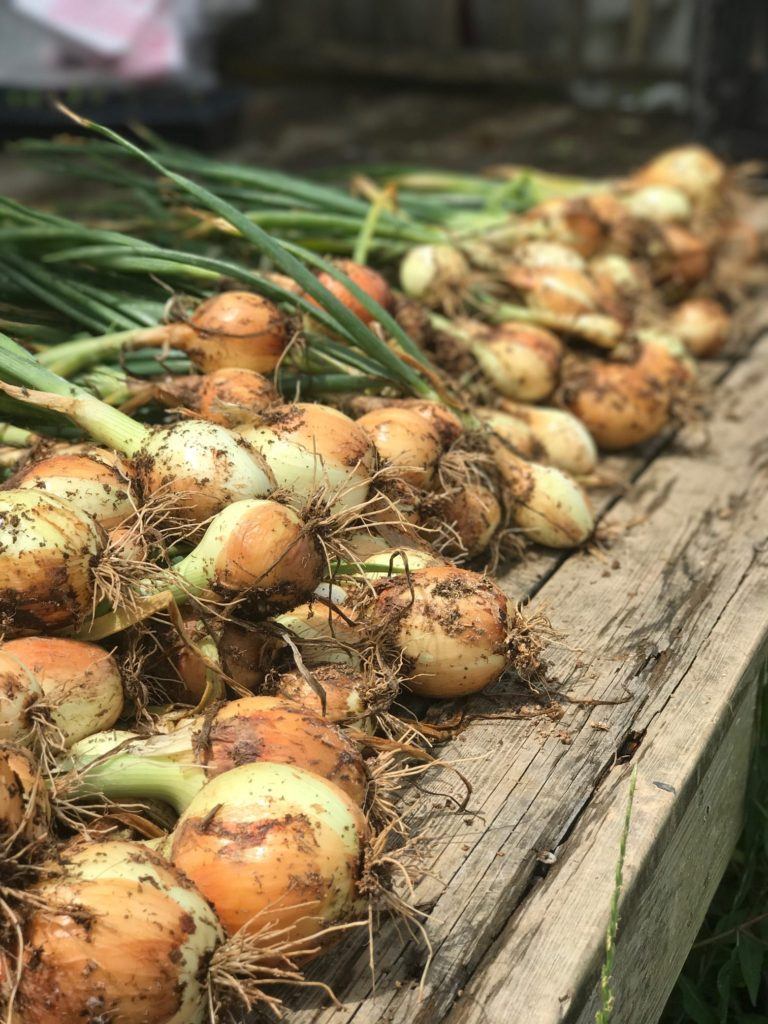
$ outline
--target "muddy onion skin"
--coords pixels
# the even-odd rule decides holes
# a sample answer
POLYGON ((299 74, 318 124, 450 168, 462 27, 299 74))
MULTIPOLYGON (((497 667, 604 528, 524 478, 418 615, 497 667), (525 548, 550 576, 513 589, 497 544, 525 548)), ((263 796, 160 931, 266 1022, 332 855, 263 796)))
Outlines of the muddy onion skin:
POLYGON ((270 381, 260 373, 239 368, 224 368, 189 380, 189 401, 185 402, 207 420, 231 428, 252 422, 270 406, 279 403, 280 397, 270 381))
POLYGON ((452 296, 458 296, 466 286, 470 271, 470 265, 460 251, 448 245, 421 245, 410 249, 402 259, 399 270, 400 282, 404 292, 409 296, 431 306, 438 306, 452 296))
POLYGON ((30 752, 3 742, 0 746, 0 850, 5 858, 14 849, 26 849, 29 855, 31 848, 47 844, 50 840, 51 811, 46 788, 41 782, 39 766, 30 752))
POLYGON ((487 550, 503 519, 502 508, 491 490, 479 484, 466 484, 458 487, 444 494, 435 496, 428 506, 430 516, 427 520, 427 526, 433 518, 450 526, 457 536, 458 543, 450 541, 444 550, 446 554, 456 557, 474 558, 487 550))
MULTIPOLYGON (((44 702, 48 719, 60 743, 67 746, 95 732, 110 728, 115 724, 123 709, 124 699, 122 678, 116 662, 112 655, 97 645, 71 639, 48 637, 25 637, 6 642, 0 649, 0 709, 4 709, 7 695, 19 687, 26 689, 27 694, 44 702), (16 677, 15 682, 8 671, 14 664, 16 677)), ((4 736, 0 730, 2 738, 19 740, 22 735, 4 736)), ((0 710, 0 722, 5 717, 0 710)))
MULTIPOLYGON (((337 723, 358 723, 366 714, 366 706, 361 694, 362 678, 349 669, 335 664, 320 664, 312 667, 312 676, 323 689, 325 696, 325 716, 329 721, 337 723)), ((282 672, 272 683, 276 695, 293 702, 317 715, 323 714, 321 697, 307 681, 304 675, 297 671, 282 672)))
POLYGON ((363 760, 356 748, 333 723, 292 701, 275 696, 253 696, 229 702, 219 709, 204 730, 204 737, 197 746, 199 763, 205 765, 212 777, 236 767, 256 761, 263 761, 296 766, 320 776, 337 785, 356 803, 362 806, 365 797, 367 778, 363 760))
POLYGON ((263 416, 259 423, 242 429, 241 434, 268 465, 279 487, 286 490, 294 502, 302 506, 317 494, 327 499, 332 509, 351 508, 367 500, 376 466, 376 451, 365 430, 341 412, 328 406, 309 403, 278 405, 263 416))
POLYGON ((115 452, 95 447, 82 450, 62 451, 31 462, 20 471, 6 486, 16 488, 35 488, 72 502, 82 511, 89 514, 106 529, 110 530, 120 525, 136 510, 136 500, 131 494, 131 476, 127 465, 115 452))
POLYGON ((485 338, 473 345, 473 353, 484 374, 500 393, 509 398, 533 402, 547 398, 557 386, 564 347, 556 335, 546 329, 527 324, 510 321, 500 324, 485 338))
POLYGON ((105 552, 106 534, 93 518, 68 501, 32 488, 0 491, 0 625, 8 636, 51 631, 80 626, 92 609, 94 587, 92 570, 105 552))
POLYGON ((255 499, 233 503, 215 517, 195 550, 175 566, 175 572, 195 589, 210 590, 221 602, 239 599, 246 604, 241 610, 275 611, 296 605, 312 593, 322 578, 323 562, 318 541, 295 511, 275 501, 255 499))
POLYGON ((63 850, 51 874, 30 890, 44 906, 31 911, 26 921, 23 972, 12 1019, 19 1024, 82 1024, 89 1021, 113 1021, 122 1024, 200 1024, 207 1019, 207 972, 211 956, 224 937, 212 908, 179 870, 139 842, 90 840, 63 850))
POLYGON ((447 449, 464 434, 464 427, 458 415, 450 409, 439 403, 421 399, 409 398, 394 398, 375 396, 358 396, 349 401, 349 408, 354 416, 362 416, 370 412, 386 408, 399 407, 412 409, 425 418, 438 433, 442 447, 447 449))
POLYGON ((569 549, 583 544, 592 534, 595 524, 594 515, 585 491, 569 474, 555 467, 542 465, 522 459, 492 437, 490 441, 502 486, 503 499, 516 526, 530 541, 556 549, 569 549))
POLYGON ((440 435, 427 419, 415 409, 398 405, 370 411, 355 422, 364 431, 375 447, 384 465, 398 469, 398 480, 416 488, 426 488, 431 484, 442 449, 440 435))
POLYGON ((719 302, 706 298, 691 298, 680 303, 673 312, 669 320, 669 326, 674 335, 679 337, 692 355, 699 358, 713 357, 722 349, 729 337, 731 322, 730 315, 719 302))
POLYGON ((425 569, 376 584, 376 597, 367 609, 367 616, 378 629, 384 628, 385 642, 396 658, 403 657, 400 672, 404 683, 411 691, 424 697, 449 699, 477 692, 501 677, 508 663, 508 614, 506 597, 492 580, 478 573, 450 566, 425 569))
POLYGON ((257 931, 269 923, 286 929, 286 940, 311 937, 327 927, 358 915, 362 909, 357 890, 367 832, 366 820, 360 807, 334 784, 298 767, 261 762, 235 768, 212 779, 191 801, 173 833, 169 847, 169 857, 211 903, 225 931, 230 935, 242 928, 257 931))
MULTIPOLYGON (((371 268, 348 259, 337 259, 333 264, 367 295, 387 311, 392 310, 394 303, 394 297, 388 284, 381 274, 371 268)), ((318 279, 322 285, 362 321, 368 324, 375 318, 350 291, 330 274, 324 271, 318 274, 318 279)), ((307 295, 307 299, 314 304, 318 304, 314 298, 307 295)))
POLYGON ((578 476, 588 474, 596 469, 598 454, 595 442, 583 423, 570 413, 560 409, 506 402, 502 410, 480 410, 479 415, 491 429, 525 457, 551 465, 578 476), (525 445, 526 436, 530 438, 529 445, 525 445))
POLYGON ((278 306, 259 294, 240 291, 228 291, 212 297, 200 305, 188 323, 171 325, 171 344, 182 348, 197 367, 204 372, 230 367, 268 373, 275 369, 288 341, 286 321, 278 306))
POLYGON ((154 429, 130 461, 142 500, 146 501, 151 495, 166 494, 176 497, 175 515, 192 525, 201 523, 239 499, 265 497, 275 489, 274 476, 261 455, 252 449, 245 440, 232 434, 222 426, 197 420, 192 420, 154 429))

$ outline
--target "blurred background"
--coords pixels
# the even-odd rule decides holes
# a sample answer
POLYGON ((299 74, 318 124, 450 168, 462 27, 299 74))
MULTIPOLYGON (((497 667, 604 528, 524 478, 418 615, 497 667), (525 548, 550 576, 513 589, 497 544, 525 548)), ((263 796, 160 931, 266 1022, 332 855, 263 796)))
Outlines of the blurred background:
POLYGON ((97 0, 0 0, 0 131, 5 139, 63 130, 63 118, 51 108, 50 95, 54 91, 81 112, 118 127, 140 121, 167 136, 205 148, 231 148, 262 163, 307 170, 350 160, 471 167, 504 160, 581 173, 629 168, 665 146, 697 137, 730 158, 765 156, 768 136, 768 5, 759 0, 435 0, 97 0))

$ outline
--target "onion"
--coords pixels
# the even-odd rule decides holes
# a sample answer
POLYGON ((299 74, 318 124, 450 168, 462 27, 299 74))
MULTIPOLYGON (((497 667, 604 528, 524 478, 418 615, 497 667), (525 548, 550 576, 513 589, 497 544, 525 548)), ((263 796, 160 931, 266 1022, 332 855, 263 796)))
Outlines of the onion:
POLYGON ((5 862, 0 868, 3 877, 12 866, 11 854, 23 851, 26 862, 30 861, 33 848, 47 844, 51 838, 51 811, 46 788, 42 785, 40 771, 35 759, 30 752, 3 742, 0 746, 0 852, 5 862))
POLYGON ((669 421, 674 398, 685 374, 685 369, 676 357, 658 346, 642 346, 633 362, 607 362, 599 360, 583 360, 573 363, 568 369, 563 388, 563 399, 569 410, 583 422, 601 448, 608 450, 620 450, 646 441, 657 435, 669 421))
POLYGON ((725 185, 727 174, 725 165, 710 151, 703 146, 690 144, 671 149, 655 157, 632 176, 632 182, 639 185, 658 184, 680 189, 693 200, 708 202, 715 198, 725 185))
POLYGON ((583 256, 588 257, 594 254, 604 243, 607 232, 601 217, 585 198, 572 199, 556 197, 540 203, 524 215, 524 222, 539 225, 546 238, 553 238, 563 244, 570 246, 583 256))
POLYGON ((376 452, 365 430, 338 410, 323 405, 298 403, 290 405, 280 405, 262 416, 259 423, 241 429, 241 435, 264 460, 273 474, 278 486, 285 489, 294 501, 305 506, 318 492, 327 500, 332 510, 353 508, 367 501, 376 464, 376 452))
POLYGON ((79 1024, 86 1021, 106 1020, 129 1024, 200 1024, 207 1019, 207 979, 209 963, 224 935, 212 909, 181 872, 141 843, 114 841, 85 841, 63 851, 57 864, 30 891, 33 903, 24 928, 23 969, 12 1019, 19 1024, 79 1024))
MULTIPOLYGON (((446 554, 473 558, 485 551, 502 523, 502 509, 492 491, 483 485, 469 483, 437 495, 429 502, 429 516, 424 523, 428 527, 433 523, 447 524, 456 534, 456 542, 449 542, 445 548, 446 554)), ((428 567, 424 564, 414 563, 409 556, 409 569, 428 567)))
POLYGON ((226 933, 257 929, 269 923, 286 930, 287 940, 312 936, 359 913, 362 905, 357 893, 367 829, 360 807, 335 785, 310 772, 291 766, 260 762, 236 768, 214 778, 192 800, 175 829, 170 846, 170 857, 213 906, 226 933))
POLYGON ((528 240, 514 247, 510 262, 520 267, 533 269, 548 268, 567 268, 582 272, 585 268, 585 261, 582 255, 571 247, 559 242, 539 240, 528 240))
POLYGON ((367 413, 355 422, 373 442, 384 465, 396 470, 400 481, 413 487, 426 488, 431 484, 442 449, 440 437, 436 429, 416 410, 401 406, 392 406, 367 413))
POLYGON ((137 501, 131 493, 131 481, 128 467, 113 451, 88 446, 83 450, 64 450, 29 463, 3 487, 35 488, 68 500, 84 512, 89 514, 107 530, 118 526, 134 513, 137 501))
POLYGON ((648 184, 633 189, 622 196, 623 203, 633 216, 651 221, 656 224, 675 222, 687 223, 691 220, 693 213, 692 205, 685 191, 674 186, 661 184, 648 184))
POLYGON ((401 261, 399 273, 401 286, 407 295, 430 306, 438 307, 446 304, 450 307, 459 298, 466 287, 470 271, 469 264, 460 251, 449 245, 419 245, 409 250, 401 261))
POLYGON ((80 626, 93 607, 94 589, 93 569, 105 552, 106 535, 93 518, 66 500, 35 489, 0 490, 0 621, 7 635, 42 632, 80 626))
POLYGON ((188 322, 170 324, 164 329, 167 336, 166 343, 185 352, 196 366, 205 373, 229 366, 267 374, 275 369, 287 345, 288 335, 285 318, 277 306, 261 295, 240 291, 227 291, 213 297, 202 303, 188 322))
POLYGON ((711 266, 711 254, 708 245, 697 235, 688 229, 676 224, 662 225, 661 232, 663 248, 654 261, 656 275, 662 279, 668 279, 674 285, 687 288, 697 284, 706 278, 711 266))
POLYGON ((351 611, 346 610, 343 616, 319 601, 300 605, 274 619, 284 629, 289 630, 301 652, 302 661, 312 669, 315 665, 332 663, 353 668, 361 666, 361 658, 357 652, 362 644, 362 633, 351 611))
POLYGON ((635 333, 636 341, 641 345, 641 364, 646 370, 650 369, 658 378, 671 383, 679 387, 693 381, 697 375, 696 360, 691 356, 679 335, 662 327, 651 326, 638 329, 635 333))
POLYGON ((547 312, 559 317, 575 317, 583 313, 595 312, 598 308, 597 294, 594 286, 585 272, 566 267, 524 267, 508 266, 505 270, 505 279, 515 288, 525 293, 527 305, 533 310, 547 312))
POLYGON ((731 326, 731 316, 719 302, 705 298, 691 298, 680 303, 673 312, 669 322, 672 332, 681 339, 690 353, 696 357, 705 358, 714 356, 722 349, 729 337, 731 326))
MULTIPOLYGON (((363 694, 365 686, 362 676, 347 668, 334 664, 319 664, 312 667, 312 677, 322 687, 325 697, 325 717, 332 722, 353 724, 360 729, 361 721, 368 712, 367 703, 363 694)), ((294 702, 318 715, 323 713, 321 697, 308 682, 303 674, 297 671, 282 672, 273 682, 276 694, 281 697, 294 702)))
POLYGON ((584 475, 594 472, 597 462, 597 450, 593 439, 582 423, 573 415, 563 410, 515 403, 507 401, 503 406, 503 411, 491 410, 480 410, 479 414, 492 430, 524 457, 534 457, 536 461, 552 465, 571 474, 584 475), (520 444, 526 437, 526 430, 531 441, 528 448, 520 444))
POLYGON ((563 350, 561 341, 548 330, 528 324, 510 321, 501 323, 487 335, 485 340, 478 340, 471 349, 484 374, 504 396, 525 401, 539 401, 549 396, 557 386, 563 350))
POLYGON ((383 632, 384 644, 402 657, 402 678, 409 689, 422 696, 448 699, 476 692, 498 679, 508 665, 508 600, 494 582, 480 574, 450 566, 425 569, 410 574, 408 578, 398 577, 376 584, 377 596, 366 611, 370 621, 383 632))
POLYGON ((385 408, 402 407, 411 409, 422 415, 439 434, 442 447, 447 449, 464 434, 464 427, 458 415, 450 409, 437 402, 412 398, 395 398, 363 395, 353 398, 348 405, 354 416, 361 416, 370 412, 385 408))
POLYGON ((29 736, 30 726, 28 714, 35 703, 40 703, 45 713, 44 721, 51 729, 61 745, 65 747, 99 730, 111 728, 122 713, 124 699, 121 675, 114 657, 96 645, 68 639, 48 637, 26 637, 7 642, 0 649, 0 738, 20 742, 29 736))
POLYGON ((637 302, 651 299, 651 285, 647 275, 638 263, 619 254, 606 253, 595 257, 590 262, 590 276, 595 284, 600 305, 613 315, 625 320, 631 320, 635 314, 637 302))
POLYGON ((224 603, 239 599, 242 610, 261 614, 295 606, 314 590, 321 578, 323 562, 318 541, 295 511, 274 501, 253 499, 234 503, 214 518, 197 547, 174 567, 173 573, 180 582, 171 588, 178 600, 189 595, 206 595, 224 603))
MULTIPOLYGON (((334 265, 341 271, 362 291, 386 310, 391 310, 394 304, 394 298, 388 284, 381 274, 371 268, 348 259, 339 259, 334 261, 334 265)), ((373 314, 366 309, 357 297, 352 294, 344 285, 325 270, 318 275, 319 282, 337 299, 366 324, 375 319, 373 314)), ((320 305, 312 296, 305 295, 306 299, 315 305, 320 305)))
POLYGON ((594 516, 585 492, 570 475, 555 467, 528 462, 511 452, 503 442, 492 435, 490 441, 502 486, 502 496, 516 526, 532 541, 553 548, 572 548, 584 543, 594 531, 594 516))
POLYGON ((261 374, 254 371, 235 368, 224 368, 204 375, 176 378, 163 384, 160 395, 167 404, 181 404, 197 412, 208 421, 232 428, 253 421, 270 406, 280 401, 279 395, 269 380, 261 374))

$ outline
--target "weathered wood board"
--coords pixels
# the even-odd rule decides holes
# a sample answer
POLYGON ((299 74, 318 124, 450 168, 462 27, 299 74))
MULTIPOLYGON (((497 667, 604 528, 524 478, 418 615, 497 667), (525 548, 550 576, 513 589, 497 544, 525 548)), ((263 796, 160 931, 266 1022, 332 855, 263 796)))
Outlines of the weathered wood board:
POLYGON ((566 697, 562 718, 519 719, 520 688, 507 682, 469 706, 479 717, 443 753, 444 758, 470 764, 474 790, 466 813, 453 810, 463 792, 446 771, 412 795, 411 823, 423 835, 429 870, 416 886, 416 904, 425 912, 433 953, 430 969, 420 989, 426 950, 392 923, 382 923, 376 938, 377 987, 372 987, 365 939, 355 935, 316 964, 315 975, 331 984, 343 1007, 332 1009, 309 989, 292 1002, 290 1020, 467 1024, 471 1021, 590 1021, 627 783, 626 751, 634 751, 639 773, 616 985, 622 1024, 655 1021, 736 838, 757 672, 768 634, 768 340, 763 340, 728 372, 716 395, 707 425, 708 445, 689 452, 684 434, 661 451, 623 462, 635 483, 608 508, 606 521, 616 537, 600 556, 583 552, 560 561, 547 557, 504 581, 511 594, 538 589, 537 601, 568 638, 551 649, 553 684, 566 697), (647 998, 647 977, 664 966, 656 1002, 647 998), (698 864, 680 874, 680 858, 698 864))

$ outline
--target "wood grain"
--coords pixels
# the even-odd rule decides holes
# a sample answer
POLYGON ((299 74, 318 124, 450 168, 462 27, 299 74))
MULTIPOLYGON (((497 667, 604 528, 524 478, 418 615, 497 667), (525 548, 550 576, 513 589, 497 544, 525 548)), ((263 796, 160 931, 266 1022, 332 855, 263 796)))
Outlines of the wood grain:
MULTIPOLYGON (((326 1009, 311 992, 300 997, 291 1018, 297 1021, 397 1021, 427 1024, 443 1019, 537 876, 582 813, 628 738, 658 717, 679 690, 685 692, 694 662, 739 592, 768 573, 759 548, 765 541, 768 464, 768 344, 762 343, 730 373, 709 421, 709 447, 690 455, 681 438, 639 474, 632 488, 608 513, 618 537, 602 559, 586 553, 569 558, 544 582, 539 595, 557 626, 567 632, 568 642, 552 650, 554 684, 572 700, 617 702, 593 706, 565 702, 562 719, 523 721, 507 716, 520 708, 520 690, 508 682, 498 687, 489 700, 474 701, 473 709, 497 717, 473 723, 443 755, 470 763, 474 790, 470 813, 455 815, 450 801, 462 794, 447 772, 429 782, 430 797, 414 795, 413 825, 428 837, 429 873, 417 884, 416 901, 427 913, 434 958, 420 998, 418 980, 425 960, 424 950, 389 922, 376 931, 377 988, 372 991, 365 943, 352 939, 317 965, 317 975, 331 984, 343 1002, 342 1011, 326 1009)), ((727 700, 713 696, 713 713, 725 714, 727 700)), ((755 646, 765 638, 756 623, 755 646)), ((744 672, 735 658, 729 672, 744 672)), ((510 580, 512 593, 520 581, 510 580)))

